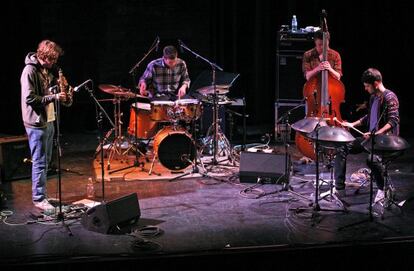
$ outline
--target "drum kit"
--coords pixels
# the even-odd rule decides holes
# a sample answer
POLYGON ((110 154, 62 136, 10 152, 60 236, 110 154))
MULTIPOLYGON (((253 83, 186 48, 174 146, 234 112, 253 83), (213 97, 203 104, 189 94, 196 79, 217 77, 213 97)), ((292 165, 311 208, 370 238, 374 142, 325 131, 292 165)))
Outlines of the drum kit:
MULTIPOLYGON (((346 209, 342 202, 332 193, 333 183, 333 167, 332 162, 339 149, 352 142, 356 139, 354 137, 349 131, 344 128, 336 126, 329 126, 327 122, 328 119, 312 117, 307 117, 296 122, 291 126, 296 132, 300 133, 313 142, 314 148, 316 155, 316 169, 315 204, 318 208, 319 191, 319 154, 320 154, 329 161, 328 167, 331 171, 331 179, 329 183, 330 187, 330 193, 326 194, 332 198, 346 211, 346 209)), ((409 148, 409 144, 402 138, 398 136, 388 135, 376 135, 373 148, 371 143, 374 139, 370 139, 363 141, 362 145, 368 153, 380 156, 385 169, 384 175, 385 177, 385 189, 387 189, 389 180, 387 169, 391 161, 402 155, 405 150, 409 148)), ((335 117, 332 121, 342 124, 335 117)), ((354 128, 352 128, 362 134, 364 133, 354 128)))
MULTIPOLYGON (((133 141, 137 142, 148 141, 147 146, 152 140, 153 144, 153 157, 149 174, 151 175, 156 160, 158 160, 162 166, 172 171, 177 171, 187 168, 197 157, 197 150, 201 150, 205 148, 204 146, 197 146, 195 136, 186 128, 200 118, 203 112, 203 102, 208 102, 211 94, 211 87, 207 87, 196 90, 204 98, 200 100, 196 99, 178 99, 175 101, 150 100, 148 97, 137 94, 126 88, 109 84, 100 84, 99 89, 104 92, 113 95, 114 99, 105 99, 113 102, 114 106, 114 119, 115 127, 108 131, 104 139, 105 142, 109 142, 108 151, 107 169, 109 170, 111 161, 115 156, 122 156, 127 155, 130 150, 134 146, 133 141), (131 106, 129 124, 127 128, 127 133, 129 137, 125 137, 122 133, 122 121, 121 102, 135 98, 135 102, 131 106)), ((229 91, 223 86, 218 86, 221 101, 229 99, 222 97, 229 91)), ((144 151, 140 148, 135 148, 135 150, 149 161, 144 151)), ((99 146, 95 155, 101 150, 99 146)))

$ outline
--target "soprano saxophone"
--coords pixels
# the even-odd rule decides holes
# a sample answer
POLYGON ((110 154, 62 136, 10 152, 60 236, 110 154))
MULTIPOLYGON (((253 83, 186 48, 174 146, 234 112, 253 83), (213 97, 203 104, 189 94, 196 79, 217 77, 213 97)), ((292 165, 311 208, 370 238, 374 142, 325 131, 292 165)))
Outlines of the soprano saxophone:
POLYGON ((58 73, 58 79, 57 81, 59 86, 60 92, 62 92, 66 93, 67 97, 67 100, 64 102, 62 103, 66 106, 71 106, 73 101, 73 90, 72 86, 69 85, 65 77, 61 68, 59 68, 58 73))

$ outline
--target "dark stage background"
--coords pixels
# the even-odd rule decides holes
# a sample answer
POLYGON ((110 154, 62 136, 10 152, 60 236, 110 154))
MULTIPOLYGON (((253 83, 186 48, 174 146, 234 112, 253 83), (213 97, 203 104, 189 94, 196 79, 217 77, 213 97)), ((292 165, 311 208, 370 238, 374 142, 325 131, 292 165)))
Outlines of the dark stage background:
MULTIPOLYGON (((132 80, 128 72, 133 65, 141 59, 157 35, 161 38, 160 48, 168 44, 177 45, 177 39, 181 39, 190 48, 221 66, 228 72, 241 73, 230 93, 232 97, 246 97, 248 111, 252 116, 248 124, 267 124, 272 127, 274 120, 276 53, 276 34, 282 24, 289 24, 293 14, 297 15, 299 27, 319 26, 319 15, 322 8, 327 9, 329 29, 331 33, 331 46, 342 54, 347 103, 343 114, 344 118, 349 117, 354 104, 367 99, 360 81, 360 74, 370 66, 376 67, 383 72, 385 86, 396 91, 400 99, 401 107, 402 137, 412 136, 411 101, 411 73, 413 34, 409 27, 413 11, 408 1, 364 1, 360 3, 345 1, 238 1, 143 0, 139 1, 126 0, 112 1, 108 0, 92 1, 35 0, 31 1, 2 1, 1 29, 3 46, 3 66, 1 76, 2 95, 0 108, 1 124, 0 133, 13 134, 24 134, 20 113, 20 87, 19 80, 26 54, 35 50, 39 41, 46 38, 54 40, 62 46, 65 52, 60 64, 70 84, 75 86, 90 78, 94 80, 96 93, 99 98, 110 97, 100 91, 96 86, 101 83, 120 84, 126 87, 132 87, 132 80)), ((81 90, 75 97, 73 108, 63 110, 61 126, 63 131, 90 131, 96 129, 95 107, 86 90, 81 90)), ((179 56, 187 61, 191 79, 195 80, 198 74, 209 68, 207 64, 185 51, 179 56)), ((139 77, 149 61, 161 55, 161 50, 151 54, 137 71, 139 77)), ((129 114, 129 106, 133 101, 123 102, 125 117, 129 114)), ((104 104, 111 114, 112 104, 104 104)))

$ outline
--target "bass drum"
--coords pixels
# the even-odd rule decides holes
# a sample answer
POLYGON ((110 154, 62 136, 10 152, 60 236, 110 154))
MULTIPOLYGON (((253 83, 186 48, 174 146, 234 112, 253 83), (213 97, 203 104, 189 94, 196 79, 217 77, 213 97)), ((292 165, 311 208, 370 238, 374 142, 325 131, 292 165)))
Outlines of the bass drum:
POLYGON ((190 134, 182 127, 166 126, 158 132, 154 138, 154 142, 153 144, 154 150, 154 154, 156 154, 161 164, 166 168, 173 170, 180 170, 185 168, 189 166, 196 156, 196 150, 194 141, 192 139, 190 134))

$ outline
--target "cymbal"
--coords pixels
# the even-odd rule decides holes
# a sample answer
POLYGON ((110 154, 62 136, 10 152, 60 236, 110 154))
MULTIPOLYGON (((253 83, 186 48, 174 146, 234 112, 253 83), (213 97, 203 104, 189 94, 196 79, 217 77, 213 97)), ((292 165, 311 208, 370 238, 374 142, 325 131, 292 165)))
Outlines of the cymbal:
POLYGON ((100 84, 98 87, 104 92, 109 93, 107 94, 112 94, 117 93, 119 96, 119 93, 130 92, 130 90, 126 88, 119 86, 117 86, 109 84, 100 84))
MULTIPOLYGON (((215 94, 214 93, 214 87, 212 86, 207 86, 197 89, 196 91, 203 95, 215 94)), ((229 85, 216 85, 216 90, 218 95, 220 95, 225 94, 229 92, 229 85)))
POLYGON ((340 127, 330 126, 324 126, 308 134, 307 137, 315 141, 317 140, 321 142, 322 145, 331 145, 335 146, 343 144, 349 143, 355 140, 355 139, 350 132, 345 129, 340 127))
MULTIPOLYGON (((384 153, 393 152, 398 152, 403 151, 409 148, 410 146, 408 142, 404 139, 398 136, 392 135, 376 135, 374 139, 374 153, 380 154, 384 153)), ((371 152, 372 147, 371 143, 372 145, 371 139, 364 140, 361 144, 364 148, 370 152, 371 152)))
POLYGON ((148 100, 150 99, 146 96, 141 95, 133 93, 131 90, 120 86, 118 86, 107 84, 102 84, 98 86, 101 90, 107 93, 115 96, 118 98, 127 98, 125 99, 132 98, 137 98, 141 100, 148 100))
POLYGON ((326 120, 314 117, 309 117, 298 121, 291 125, 292 128, 296 131, 303 133, 312 133, 310 132, 314 131, 315 127, 319 124, 319 126, 327 126, 326 120))

